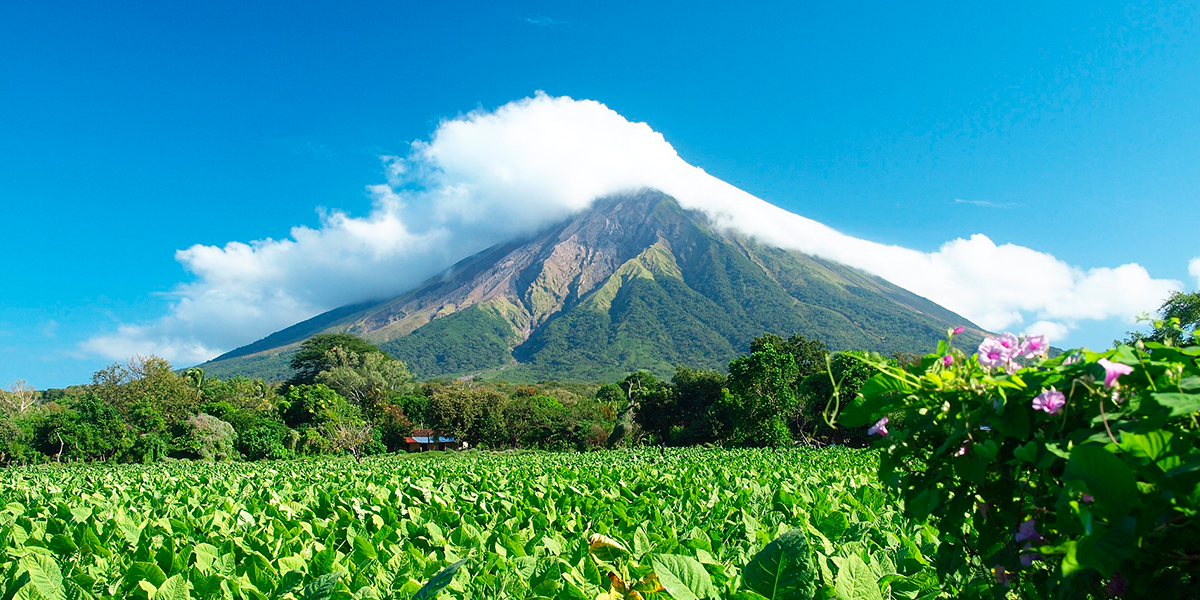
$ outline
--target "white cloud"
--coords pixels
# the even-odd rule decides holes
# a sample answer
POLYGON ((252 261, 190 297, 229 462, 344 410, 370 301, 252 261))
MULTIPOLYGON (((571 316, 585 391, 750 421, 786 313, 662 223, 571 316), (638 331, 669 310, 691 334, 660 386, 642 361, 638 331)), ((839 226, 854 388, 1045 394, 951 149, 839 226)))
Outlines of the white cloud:
POLYGON ((1067 337, 1071 328, 1064 324, 1050 321, 1038 321, 1025 328, 1025 333, 1032 335, 1044 335, 1050 343, 1056 343, 1067 337))
MULTIPOLYGON (((537 95, 490 111, 479 111, 442 122, 428 142, 414 142, 407 156, 384 156, 386 184, 369 186, 374 208, 363 218, 335 212, 323 216, 320 228, 294 227, 288 239, 231 242, 222 247, 197 245, 177 253, 177 258, 196 279, 179 287, 169 314, 155 322, 120 327, 116 333, 91 338, 84 348, 112 358, 154 352, 181 363, 203 360, 333 307, 402 292, 464 257, 499 242, 533 232, 585 208, 599 196, 647 187, 657 188, 677 198, 683 206, 704 211, 719 225, 750 233, 765 242, 832 259, 874 273, 958 312, 987 329, 1020 328, 1028 320, 1036 321, 1031 327, 1060 339, 1081 320, 1130 318, 1156 308, 1170 291, 1181 288, 1181 282, 1152 278, 1143 267, 1133 264, 1084 270, 1027 247, 996 243, 982 234, 948 241, 932 254, 853 238, 817 222, 775 207, 684 162, 666 140, 644 123, 632 123, 600 103, 537 95)), ((1199 258, 1191 263, 1192 274, 1200 277, 1199 258)))
POLYGON ((1189 263, 1189 273, 1197 279, 1197 288, 1200 289, 1200 256, 1192 259, 1189 263))

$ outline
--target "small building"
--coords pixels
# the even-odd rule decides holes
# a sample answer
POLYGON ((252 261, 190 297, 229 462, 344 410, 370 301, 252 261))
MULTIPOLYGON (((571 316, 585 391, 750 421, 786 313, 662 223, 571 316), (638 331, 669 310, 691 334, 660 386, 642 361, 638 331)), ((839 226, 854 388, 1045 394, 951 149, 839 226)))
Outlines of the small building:
POLYGON ((428 429, 419 429, 413 431, 412 435, 405 437, 408 452, 420 452, 434 450, 457 450, 462 448, 463 444, 459 443, 453 437, 439 436, 434 436, 433 431, 428 429))

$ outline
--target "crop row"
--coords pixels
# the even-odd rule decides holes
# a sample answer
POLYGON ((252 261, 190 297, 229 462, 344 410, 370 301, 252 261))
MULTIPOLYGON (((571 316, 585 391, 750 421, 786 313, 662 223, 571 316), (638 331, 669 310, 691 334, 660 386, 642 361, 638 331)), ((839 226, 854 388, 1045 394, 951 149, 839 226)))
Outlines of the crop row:
POLYGON ((764 590, 746 568, 770 542, 788 533, 807 540, 818 596, 839 598, 934 597, 944 593, 930 562, 938 543, 934 530, 905 520, 874 476, 874 454, 838 448, 823 450, 646 450, 564 454, 530 453, 465 453, 371 458, 361 464, 339 459, 253 463, 45 466, 0 472, 0 570, 6 598, 412 598, 433 578, 446 598, 757 598, 755 590, 777 598, 793 597, 785 586, 764 590))

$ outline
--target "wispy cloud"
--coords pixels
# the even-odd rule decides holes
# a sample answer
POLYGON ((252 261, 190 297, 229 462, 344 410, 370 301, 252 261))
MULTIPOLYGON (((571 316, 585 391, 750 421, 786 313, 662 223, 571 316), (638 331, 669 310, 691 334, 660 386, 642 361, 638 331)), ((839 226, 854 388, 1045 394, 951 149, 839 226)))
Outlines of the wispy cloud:
POLYGON ((524 17, 523 20, 528 23, 538 26, 547 27, 557 27, 566 25, 570 25, 568 21, 555 19, 547 16, 536 16, 532 17, 524 17))
POLYGON ((59 327, 59 323, 54 320, 48 320, 42 324, 39 330, 44 337, 51 338, 56 338, 59 327))
POLYGON ((1192 259, 1189 263, 1189 273, 1197 279, 1197 289, 1200 289, 1200 256, 1192 259))
MULTIPOLYGON (((200 361, 337 306, 399 294, 461 259, 494 244, 529 234, 587 208, 597 197, 645 188, 656 188, 676 198, 683 207, 703 211, 717 226, 742 231, 766 243, 837 261, 870 272, 938 303, 991 330, 1028 327, 1061 338, 1083 321, 1130 318, 1156 309, 1171 291, 1183 288, 1183 282, 1155 278, 1137 263, 1084 269, 1032 248, 997 242, 980 233, 949 241, 932 253, 856 238, 765 202, 683 161, 663 136, 644 123, 631 122, 599 102, 538 94, 491 111, 476 111, 441 123, 428 141, 415 141, 406 154, 384 157, 386 182, 367 187, 374 201, 370 213, 356 217, 339 211, 323 214, 319 228, 295 227, 287 239, 228 243, 223 246, 194 245, 175 256, 196 279, 177 288, 169 313, 156 321, 120 325, 115 332, 90 338, 82 348, 116 359, 151 352, 175 361, 200 361)), ((1190 264, 1192 274, 1200 278, 1200 257, 1190 264)))
POLYGON ((957 204, 963 204, 988 208, 1009 209, 1024 206, 1018 203, 1008 202, 995 202, 987 200, 979 200, 961 199, 955 198, 954 201, 957 204))

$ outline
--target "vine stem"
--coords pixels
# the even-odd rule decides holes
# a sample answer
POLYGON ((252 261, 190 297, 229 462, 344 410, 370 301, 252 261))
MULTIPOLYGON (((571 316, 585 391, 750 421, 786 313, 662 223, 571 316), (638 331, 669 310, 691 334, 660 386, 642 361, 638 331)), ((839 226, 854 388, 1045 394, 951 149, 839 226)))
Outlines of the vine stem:
POLYGON ((1103 424, 1110 439, 1115 445, 1119 446, 1119 443, 1116 439, 1109 425, 1108 419, 1104 407, 1104 397, 1102 393, 1099 406, 1103 424))

